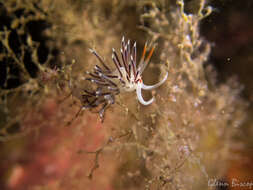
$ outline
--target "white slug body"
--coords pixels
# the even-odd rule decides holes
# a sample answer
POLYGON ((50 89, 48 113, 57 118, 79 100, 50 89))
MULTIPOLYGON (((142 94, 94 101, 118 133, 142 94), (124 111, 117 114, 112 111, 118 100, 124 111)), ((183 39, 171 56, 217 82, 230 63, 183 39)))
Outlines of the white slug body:
MULTIPOLYGON (((131 76, 128 82, 127 77, 120 78, 123 79, 125 82, 125 84, 119 83, 119 89, 124 92, 131 92, 136 90, 137 97, 139 101, 142 105, 147 105, 151 104, 154 100, 154 98, 150 99, 149 101, 145 101, 142 96, 142 89, 145 90, 152 90, 160 86, 166 81, 168 76, 168 72, 167 72, 163 79, 159 82, 153 85, 146 85, 144 84, 142 79, 141 76, 137 76, 139 77, 135 79, 133 74, 131 74, 131 76)), ((125 75, 126 77, 126 72, 123 66, 122 68, 121 66, 120 70, 124 77, 125 75)), ((114 72, 118 72, 117 70, 114 72)))

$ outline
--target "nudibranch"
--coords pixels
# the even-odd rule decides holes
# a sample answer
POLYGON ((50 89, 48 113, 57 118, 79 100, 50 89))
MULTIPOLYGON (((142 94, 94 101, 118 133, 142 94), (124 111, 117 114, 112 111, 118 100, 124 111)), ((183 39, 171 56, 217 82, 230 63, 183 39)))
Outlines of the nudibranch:
POLYGON ((168 72, 161 81, 153 85, 144 85, 142 78, 142 74, 149 62, 154 51, 154 46, 150 51, 147 57, 145 58, 146 53, 147 49, 147 43, 145 44, 139 64, 137 66, 137 54, 136 41, 131 48, 130 39, 126 42, 123 36, 121 43, 120 55, 119 53, 118 55, 114 48, 112 50, 112 60, 115 66, 114 70, 108 67, 108 66, 102 58, 94 49, 90 49, 90 52, 95 55, 99 62, 101 63, 102 67, 95 65, 93 72, 86 72, 91 76, 85 79, 89 81, 96 84, 97 88, 92 91, 84 90, 83 99, 83 109, 94 108, 102 105, 99 111, 99 114, 102 121, 104 117, 104 113, 107 107, 115 102, 115 96, 121 92, 127 92, 136 91, 137 97, 140 103, 144 105, 149 105, 154 101, 154 97, 147 101, 143 99, 142 94, 142 90, 151 90, 156 88, 163 84, 167 80, 168 72))

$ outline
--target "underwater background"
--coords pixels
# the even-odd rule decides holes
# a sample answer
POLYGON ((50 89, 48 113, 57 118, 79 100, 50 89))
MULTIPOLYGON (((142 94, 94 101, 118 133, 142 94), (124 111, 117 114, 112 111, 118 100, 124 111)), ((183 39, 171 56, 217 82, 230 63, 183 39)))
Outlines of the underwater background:
MULTIPOLYGON (((100 190, 128 190, 143 189, 147 190, 188 189, 223 189, 244 190, 253 188, 253 76, 253 2, 249 0, 241 1, 229 0, 44 0, 0 0, 0 190, 71 190, 75 189, 100 190), (103 67, 100 61, 89 49, 96 50, 104 63, 112 70, 116 70, 112 57, 112 47, 116 50, 119 56, 123 36, 130 41, 131 45, 136 42, 137 62, 139 62, 146 46, 147 55, 152 55, 149 63, 142 75, 145 84, 150 85, 160 82, 168 71, 168 79, 156 90, 142 92, 144 100, 155 99, 151 105, 143 105, 139 103, 135 92, 125 92, 121 90, 116 94, 113 104, 104 96, 100 103, 95 100, 99 94, 89 95, 89 92, 99 92, 100 86, 86 79, 95 66, 103 67), (101 105, 104 113, 101 120, 101 105), (86 96, 96 98, 91 100, 86 96)), ((111 88, 108 93, 114 93, 111 88)))

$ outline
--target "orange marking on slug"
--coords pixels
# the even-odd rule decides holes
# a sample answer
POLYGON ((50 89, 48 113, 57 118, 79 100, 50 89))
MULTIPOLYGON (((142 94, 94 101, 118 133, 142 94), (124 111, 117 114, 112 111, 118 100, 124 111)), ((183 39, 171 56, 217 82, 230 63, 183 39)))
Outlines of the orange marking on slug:
POLYGON ((154 51, 155 47, 152 47, 152 48, 146 60, 144 61, 147 63, 148 63, 154 51))
POLYGON ((147 47, 147 43, 145 43, 142 55, 141 60, 145 60, 144 59, 146 52, 147 47))

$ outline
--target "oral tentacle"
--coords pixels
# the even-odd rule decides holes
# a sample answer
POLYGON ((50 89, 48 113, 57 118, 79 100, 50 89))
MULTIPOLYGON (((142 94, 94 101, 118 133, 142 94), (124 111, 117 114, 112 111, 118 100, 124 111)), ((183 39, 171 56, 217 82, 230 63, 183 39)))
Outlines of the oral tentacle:
POLYGON ((148 105, 152 103, 154 101, 154 97, 148 101, 146 101, 143 99, 141 90, 142 88, 142 84, 138 84, 138 85, 136 89, 137 97, 140 103, 144 105, 148 105))
POLYGON ((168 71, 165 76, 161 81, 154 85, 146 85, 143 83, 142 82, 142 87, 141 88, 145 90, 151 90, 160 86, 161 85, 167 80, 168 76, 168 71))

